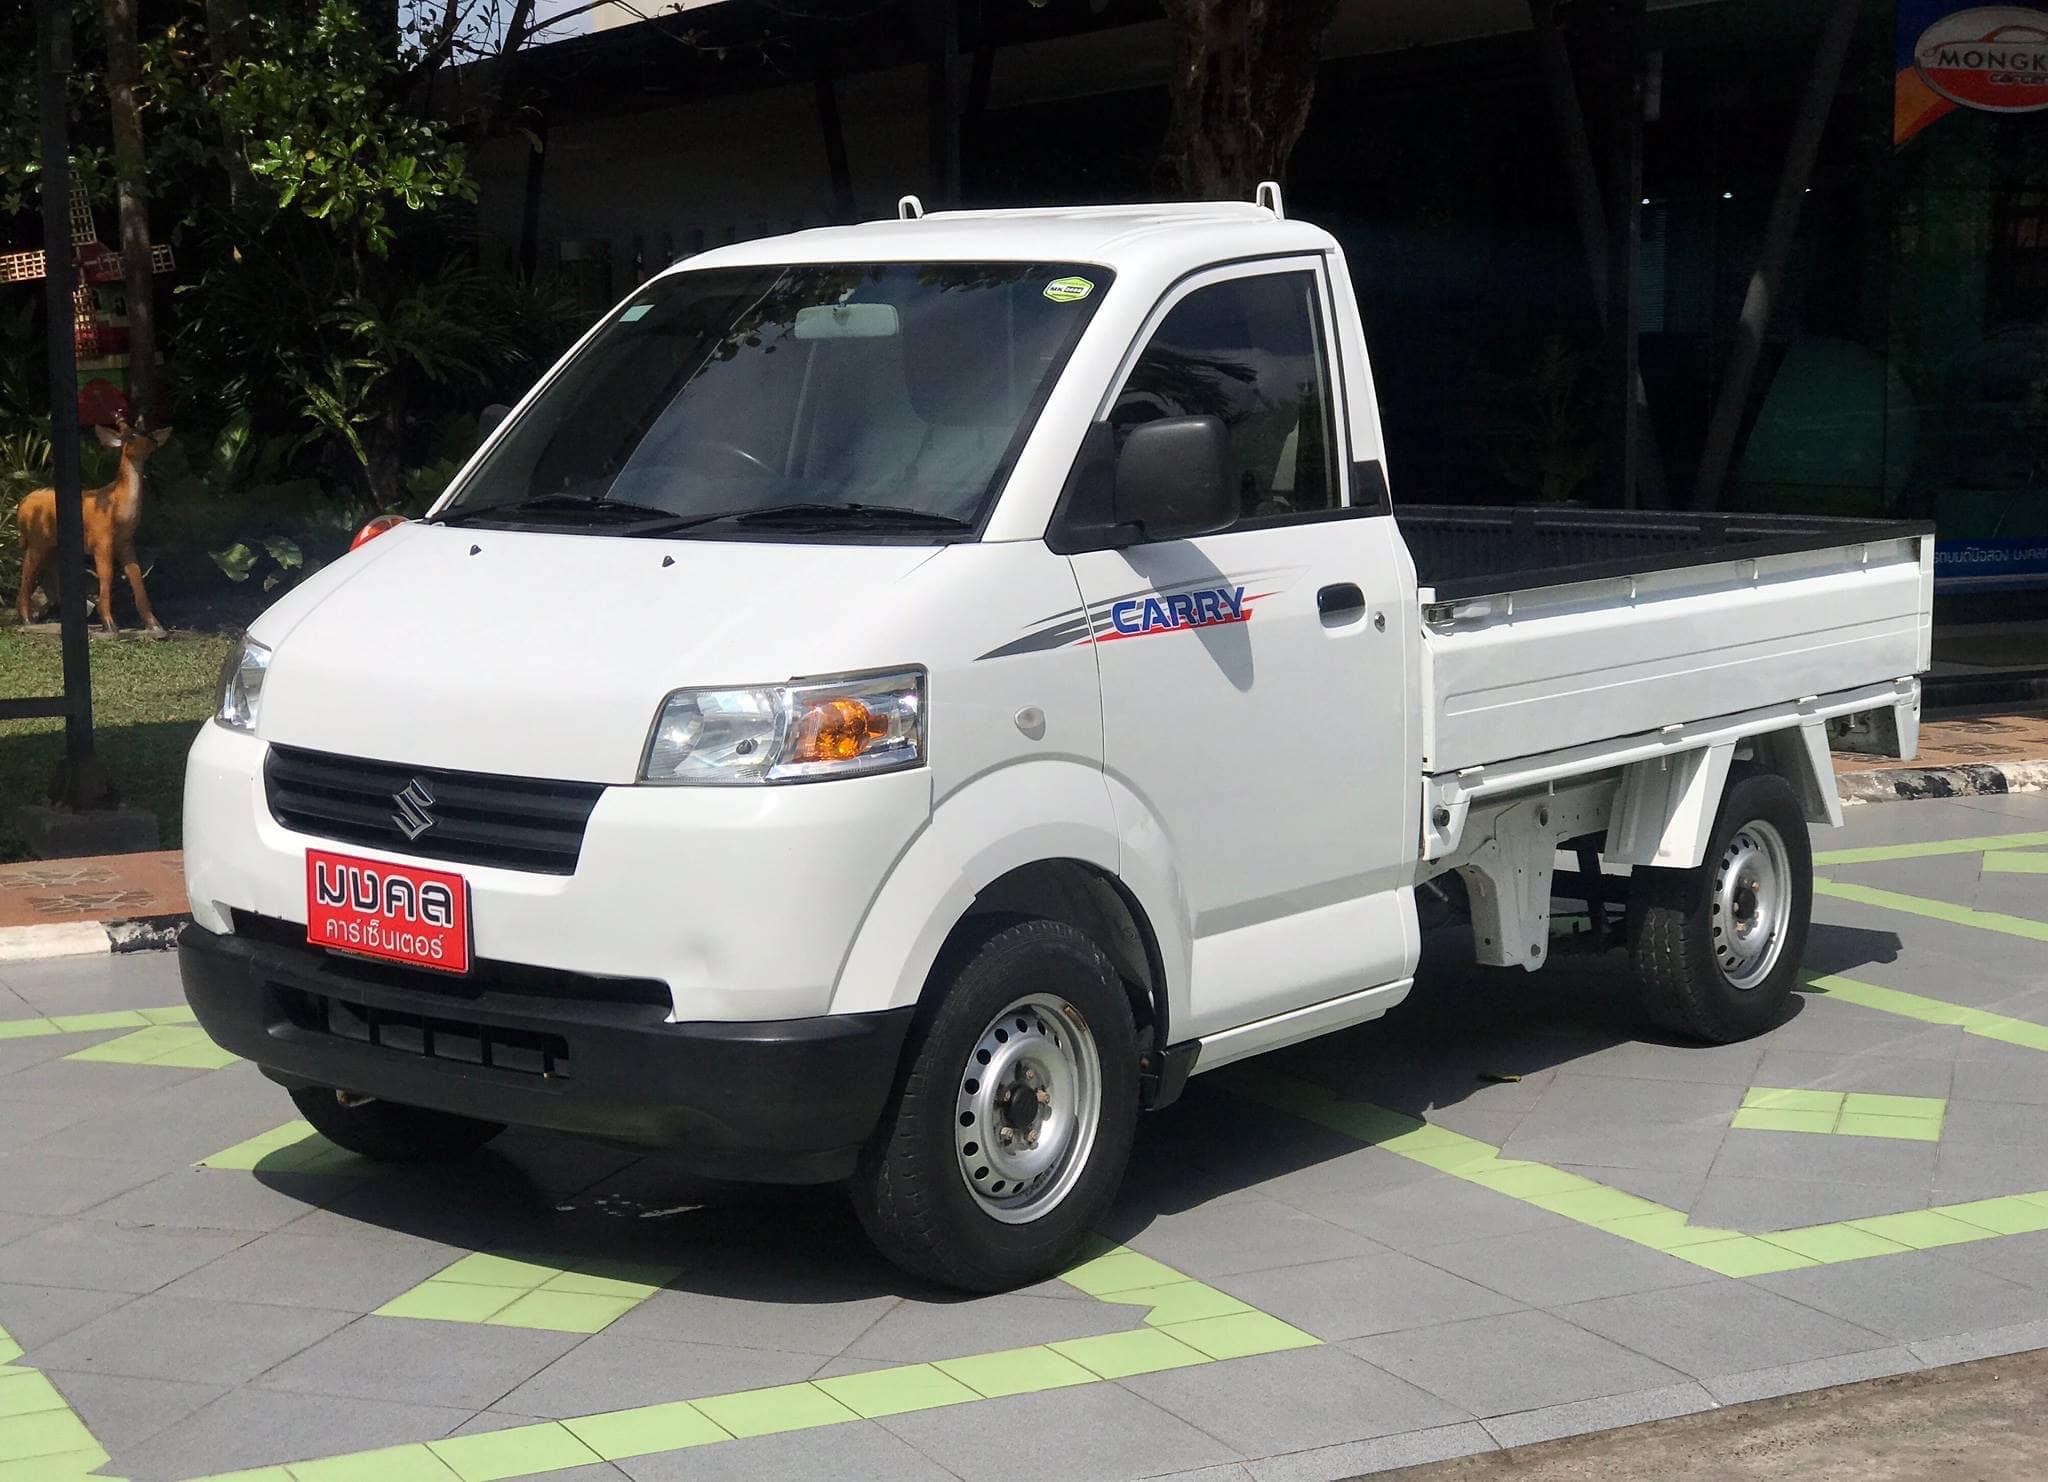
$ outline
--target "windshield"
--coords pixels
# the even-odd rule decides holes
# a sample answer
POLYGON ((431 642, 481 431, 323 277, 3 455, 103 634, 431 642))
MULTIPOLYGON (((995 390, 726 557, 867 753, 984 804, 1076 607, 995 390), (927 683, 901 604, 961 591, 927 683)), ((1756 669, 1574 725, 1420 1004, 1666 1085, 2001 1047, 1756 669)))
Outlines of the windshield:
POLYGON ((612 532, 630 515, 650 534, 687 526, 709 533, 862 528, 864 537, 939 541, 978 528, 1044 397, 1109 282, 1108 270, 1068 263, 945 263, 779 266, 692 271, 655 279, 630 299, 547 385, 458 489, 439 517, 612 532))

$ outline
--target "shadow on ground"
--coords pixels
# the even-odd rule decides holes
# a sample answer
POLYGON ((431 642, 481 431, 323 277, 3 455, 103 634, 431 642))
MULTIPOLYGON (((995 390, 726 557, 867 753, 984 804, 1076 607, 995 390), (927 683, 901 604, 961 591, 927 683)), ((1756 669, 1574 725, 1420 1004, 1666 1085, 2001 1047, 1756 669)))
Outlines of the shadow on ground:
MULTIPOLYGON (((874 1254, 840 1189, 759 1187, 706 1182, 661 1156, 515 1129, 474 1158, 452 1168, 363 1167, 347 1180, 258 1165, 264 1183, 344 1218, 465 1248, 535 1258, 560 1267, 628 1262, 681 1269, 669 1288, 764 1303, 831 1304, 891 1295, 937 1302, 967 1298, 908 1278, 874 1254)), ((1463 930, 1432 935, 1414 993, 1385 1019, 1267 1056, 1269 1068, 1417 1117, 1457 1105, 1482 1087, 1562 1067, 1614 1046, 1637 1042, 1680 1045, 1644 1023, 1623 953, 1560 953, 1539 973, 1474 967, 1463 930)), ((1156 1220, 1358 1150, 1358 1142, 1233 1096, 1225 1078, 1195 1077, 1179 1104, 1142 1120, 1127 1187, 1103 1233, 1120 1242, 1140 1234, 1156 1220)), ((1812 972, 1845 972, 1898 955, 1893 934, 1816 925, 1805 961, 1812 972)), ((1795 994, 1785 1021, 1804 1008, 1795 994)))
MULTIPOLYGON (((124 800, 157 815, 161 839, 167 846, 179 839, 185 754, 191 745, 199 725, 190 719, 98 726, 95 732, 97 754, 124 800)), ((23 723, 0 730, 0 862, 25 856, 13 814, 17 806, 43 800, 65 750, 61 723, 53 721, 32 732, 23 723)))

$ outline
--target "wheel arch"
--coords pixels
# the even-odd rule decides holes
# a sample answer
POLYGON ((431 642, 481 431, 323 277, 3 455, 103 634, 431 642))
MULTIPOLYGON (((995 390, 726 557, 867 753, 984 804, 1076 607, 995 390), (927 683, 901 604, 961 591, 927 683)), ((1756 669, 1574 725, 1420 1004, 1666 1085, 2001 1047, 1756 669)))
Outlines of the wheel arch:
POLYGON ((1170 1031, 1170 1011, 1166 989, 1166 969, 1156 933, 1138 900, 1116 876, 1080 859, 1062 858, 1035 861, 1012 870, 982 888, 949 937, 991 916, 1012 915, 1061 921, 1088 935, 1111 959, 1130 999, 1142 1049, 1165 1045, 1170 1031))
POLYGON ((1611 861, 1640 867, 1691 868, 1701 864, 1726 791, 1735 779, 1752 772, 1780 776, 1793 789, 1807 823, 1840 826, 1841 810, 1824 721, 1807 721, 1746 738, 1634 763, 1624 768, 1607 833, 1605 856, 1611 861))
POLYGON ((1825 722, 1816 720, 1759 735, 1737 750, 1737 761, 1780 776, 1793 788, 1808 824, 1838 827, 1842 824, 1842 809, 1825 722))
POLYGON ((941 951, 965 923, 996 913, 1062 920, 1090 934, 1111 958, 1134 997, 1134 1010, 1163 1044, 1177 980, 1184 975, 1188 949, 1171 911, 1118 869, 1121 845, 1101 772, 1069 762, 1047 761, 1006 768, 978 779, 940 803, 929 826, 892 869, 865 917, 835 985, 829 1012, 853 1014, 917 1003, 941 951))

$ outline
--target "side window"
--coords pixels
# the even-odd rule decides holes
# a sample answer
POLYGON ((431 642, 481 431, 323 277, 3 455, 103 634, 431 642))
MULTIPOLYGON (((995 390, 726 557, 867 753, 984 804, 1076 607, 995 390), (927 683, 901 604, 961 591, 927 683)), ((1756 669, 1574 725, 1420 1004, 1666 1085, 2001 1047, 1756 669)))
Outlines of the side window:
POLYGON ((1168 313, 1142 354, 1109 414, 1118 449, 1131 428, 1165 416, 1216 415, 1230 432, 1233 476, 1240 494, 1240 526, 1337 508, 1339 501, 1327 360, 1319 319, 1314 275, 1306 271, 1236 278, 1192 292, 1168 313))

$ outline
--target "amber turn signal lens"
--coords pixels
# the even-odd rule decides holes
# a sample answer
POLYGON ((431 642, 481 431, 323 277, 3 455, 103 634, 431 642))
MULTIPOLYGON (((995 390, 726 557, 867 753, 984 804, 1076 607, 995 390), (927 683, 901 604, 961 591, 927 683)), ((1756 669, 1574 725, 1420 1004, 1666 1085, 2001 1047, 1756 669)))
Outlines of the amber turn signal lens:
POLYGON ((798 722, 788 761, 792 763, 843 761, 860 756, 870 745, 889 736, 889 719, 856 698, 842 696, 814 704, 798 722))
POLYGON ((393 514, 383 514, 372 518, 359 530, 351 541, 350 550, 357 549, 382 534, 406 521, 404 516, 393 514))

